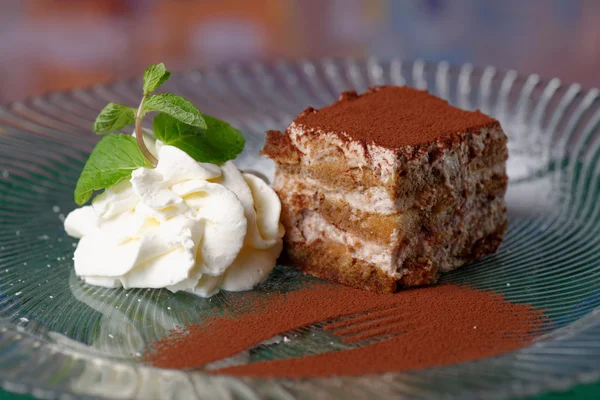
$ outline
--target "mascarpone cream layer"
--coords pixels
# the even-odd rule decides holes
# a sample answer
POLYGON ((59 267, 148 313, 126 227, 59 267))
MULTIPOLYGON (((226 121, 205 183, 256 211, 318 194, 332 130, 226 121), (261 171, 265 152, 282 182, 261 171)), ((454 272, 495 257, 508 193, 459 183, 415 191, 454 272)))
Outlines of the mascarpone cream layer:
POLYGON ((392 254, 393 248, 389 246, 382 246, 368 241, 349 233, 339 229, 325 220, 318 212, 312 211, 307 211, 301 221, 297 229, 292 229, 288 234, 290 240, 294 242, 304 242, 309 245, 317 240, 330 240, 341 244, 347 247, 353 257, 373 264, 390 274, 394 274, 392 266, 392 254))
MULTIPOLYGON (((306 196, 312 196, 317 193, 322 194, 326 200, 338 203, 346 203, 353 210, 365 213, 375 213, 385 215, 401 213, 419 205, 419 197, 415 196, 393 200, 386 189, 380 186, 370 187, 363 190, 343 191, 328 186, 319 181, 304 175, 294 175, 277 173, 272 186, 277 190, 284 193, 296 193, 306 196)), ((503 163, 489 168, 482 169, 468 176, 467 186, 471 187, 481 182, 486 182, 496 175, 504 175, 505 167, 503 163)), ((453 172, 448 169, 442 169, 442 173, 447 177, 447 187, 454 192, 459 192, 455 185, 451 184, 448 174, 453 172)))
POLYGON ((403 265, 408 257, 425 257, 442 271, 449 271, 463 264, 464 260, 460 256, 460 252, 469 246, 466 240, 473 241, 482 238, 495 231, 505 219, 504 206, 504 200, 501 196, 491 202, 485 209, 480 210, 470 201, 464 211, 464 216, 459 215, 436 227, 435 230, 446 236, 448 245, 444 247, 438 246, 434 248, 430 246, 425 234, 420 232, 413 235, 399 248, 395 246, 383 246, 342 230, 325 220, 316 210, 305 210, 301 215, 299 210, 289 210, 297 222, 287 233, 289 241, 310 244, 317 240, 337 242, 347 248, 352 257, 374 265, 390 276, 398 278, 407 272, 403 265))
POLYGON ((429 160, 430 152, 440 148, 438 143, 431 143, 427 145, 426 151, 421 151, 418 156, 409 158, 406 154, 410 154, 416 149, 412 146, 406 146, 402 150, 385 148, 372 143, 366 145, 349 137, 346 133, 338 133, 322 131, 316 131, 319 135, 307 134, 303 126, 292 123, 288 130, 292 144, 300 151, 301 165, 314 166, 324 162, 336 162, 340 160, 340 153, 344 156, 344 161, 349 168, 371 168, 377 177, 385 184, 396 180, 399 171, 407 171, 411 165, 419 165, 419 168, 439 168, 449 176, 458 171, 469 159, 469 149, 482 152, 489 138, 493 140, 504 140, 504 132, 498 128, 489 129, 485 128, 478 134, 465 134, 466 139, 457 145, 449 149, 443 149, 443 156, 435 160, 429 160))

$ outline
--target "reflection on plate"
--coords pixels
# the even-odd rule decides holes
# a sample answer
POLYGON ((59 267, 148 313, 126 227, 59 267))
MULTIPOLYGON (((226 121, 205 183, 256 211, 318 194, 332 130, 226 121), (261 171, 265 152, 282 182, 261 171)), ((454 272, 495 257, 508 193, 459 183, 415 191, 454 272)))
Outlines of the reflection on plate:
MULTIPOLYGON (((171 371, 152 368, 138 362, 147 345, 175 327, 197 322, 231 308, 235 293, 222 293, 210 300, 164 290, 115 290, 86 286, 72 272, 72 254, 75 242, 64 233, 61 221, 74 206, 71 194, 83 162, 97 138, 89 128, 98 111, 109 101, 129 103, 135 100, 140 81, 129 81, 40 97, 0 108, 0 384, 10 390, 30 392, 47 397, 62 393, 104 396, 110 398, 201 398, 287 398, 303 395, 326 398, 348 395, 379 398, 402 395, 409 398, 426 398, 445 393, 452 397, 488 394, 498 397, 532 393, 552 387, 563 387, 600 376, 600 238, 600 92, 551 81, 488 68, 479 70, 467 65, 455 68, 442 64, 383 62, 368 60, 325 60, 313 62, 235 65, 195 71, 170 78, 166 90, 185 95, 207 113, 223 118, 245 131, 247 146, 237 165, 272 177, 273 165, 258 156, 267 129, 283 129, 298 112, 308 105, 319 107, 332 102, 340 91, 351 89, 363 92, 369 85, 404 84, 426 89, 467 110, 478 108, 500 119, 509 137, 509 232, 499 254, 444 276, 443 281, 464 282, 504 294, 509 301, 531 304, 546 311, 554 329, 529 347, 499 357, 439 368, 369 377, 290 380, 239 379, 203 374, 202 370, 171 371)), ((340 346, 316 325, 302 332, 290 332, 290 340, 275 339, 223 361, 218 365, 336 350, 340 346)), ((274 275, 257 290, 256 296, 273 288, 291 290, 309 279, 288 268, 279 266, 274 275)))

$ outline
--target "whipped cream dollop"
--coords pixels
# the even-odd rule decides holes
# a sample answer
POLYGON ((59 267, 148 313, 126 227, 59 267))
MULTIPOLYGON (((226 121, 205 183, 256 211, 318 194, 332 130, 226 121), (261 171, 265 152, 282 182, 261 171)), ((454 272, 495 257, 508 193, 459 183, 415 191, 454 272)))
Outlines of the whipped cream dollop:
POLYGON ((282 249, 283 226, 280 222, 281 204, 276 194, 267 183, 255 175, 240 172, 231 161, 219 165, 197 162, 183 151, 145 137, 150 150, 157 153, 158 165, 155 169, 141 168, 133 171, 131 179, 117 184, 96 197, 90 206, 81 207, 70 213, 65 220, 65 229, 69 235, 80 239, 74 255, 75 273, 90 284, 107 287, 142 288, 166 288, 172 291, 188 291, 203 297, 213 296, 221 289, 232 291, 249 290, 266 278, 272 270, 282 249))

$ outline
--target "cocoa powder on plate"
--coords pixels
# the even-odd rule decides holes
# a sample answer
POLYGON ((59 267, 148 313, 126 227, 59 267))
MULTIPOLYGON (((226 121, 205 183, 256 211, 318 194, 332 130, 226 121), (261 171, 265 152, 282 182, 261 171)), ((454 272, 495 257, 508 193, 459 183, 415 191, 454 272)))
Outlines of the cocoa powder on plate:
POLYGON ((528 305, 508 303, 501 295, 464 286, 444 285, 402 291, 395 294, 378 294, 338 285, 316 284, 290 293, 275 293, 254 302, 253 306, 239 314, 212 318, 201 323, 179 329, 155 343, 146 355, 146 361, 157 367, 176 369, 198 367, 234 355, 278 334, 313 323, 336 320, 324 326, 346 342, 383 336, 388 338, 359 348, 297 358, 257 362, 209 372, 243 376, 294 377, 350 375, 398 371, 457 363, 505 353, 529 345, 545 320, 542 312, 528 305), (350 316, 339 322, 341 316, 350 316))

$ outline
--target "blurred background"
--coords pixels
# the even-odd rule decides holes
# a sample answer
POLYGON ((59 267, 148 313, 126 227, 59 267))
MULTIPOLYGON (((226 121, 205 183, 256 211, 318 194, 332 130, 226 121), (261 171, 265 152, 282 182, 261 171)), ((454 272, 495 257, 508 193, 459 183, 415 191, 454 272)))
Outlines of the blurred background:
POLYGON ((172 72, 209 64, 256 59, 373 55, 382 58, 400 57, 405 59, 446 60, 454 64, 470 62, 476 65, 493 65, 500 68, 513 68, 525 73, 535 72, 547 77, 558 77, 567 82, 578 82, 587 87, 600 85, 600 1, 592 0, 189 0, 0 0, 0 104, 56 89, 62 89, 139 75, 148 64, 163 61, 172 72))

